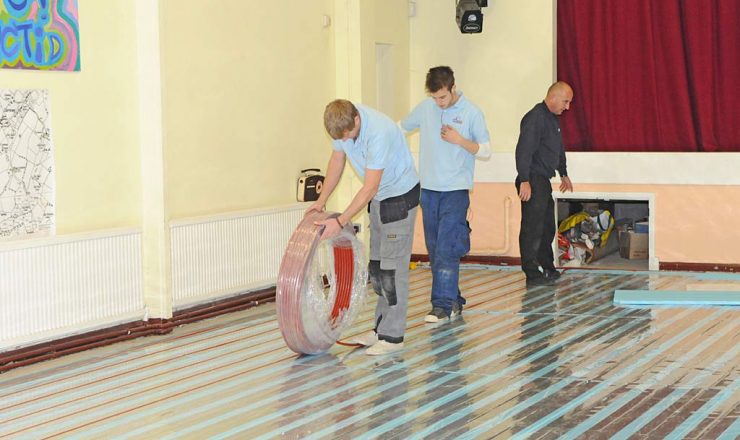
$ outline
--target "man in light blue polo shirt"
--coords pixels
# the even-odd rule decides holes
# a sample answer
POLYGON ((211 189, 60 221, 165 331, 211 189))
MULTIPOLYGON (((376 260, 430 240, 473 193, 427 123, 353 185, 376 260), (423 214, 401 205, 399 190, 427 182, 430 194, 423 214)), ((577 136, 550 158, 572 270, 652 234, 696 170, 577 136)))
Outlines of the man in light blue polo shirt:
POLYGON ((347 159, 363 181, 363 185, 340 216, 317 223, 325 227, 322 238, 335 236, 353 216, 370 203, 370 251, 369 276, 375 291, 379 296, 375 314, 375 328, 355 338, 355 342, 368 346, 367 354, 376 355, 394 352, 403 348, 408 303, 409 285, 408 277, 414 226, 420 194, 419 179, 405 137, 395 123, 387 116, 369 107, 344 100, 335 100, 327 105, 324 115, 325 128, 333 140, 333 150, 328 166, 323 188, 319 198, 307 211, 324 209, 327 200, 339 182, 347 159))
POLYGON ((482 111, 469 101, 456 89, 453 70, 446 66, 439 66, 430 69, 426 77, 426 89, 430 96, 419 104, 399 125, 407 133, 419 128, 420 134, 419 165, 422 191, 421 196, 425 241, 431 263, 433 280, 431 297, 432 309, 425 318, 426 322, 435 323, 460 314, 465 301, 458 287, 460 259, 470 251, 470 229, 466 218, 469 205, 469 191, 473 186, 474 163, 476 159, 487 160, 491 155, 489 134, 482 111))

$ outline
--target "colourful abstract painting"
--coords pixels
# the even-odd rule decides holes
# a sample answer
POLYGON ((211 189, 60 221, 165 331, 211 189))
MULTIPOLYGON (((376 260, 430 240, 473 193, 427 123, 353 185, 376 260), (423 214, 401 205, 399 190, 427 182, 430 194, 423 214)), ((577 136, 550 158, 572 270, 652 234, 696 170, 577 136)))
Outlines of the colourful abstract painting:
POLYGON ((0 67, 22 69, 80 71, 78 11, 77 0, 2 0, 0 4, 0 67))

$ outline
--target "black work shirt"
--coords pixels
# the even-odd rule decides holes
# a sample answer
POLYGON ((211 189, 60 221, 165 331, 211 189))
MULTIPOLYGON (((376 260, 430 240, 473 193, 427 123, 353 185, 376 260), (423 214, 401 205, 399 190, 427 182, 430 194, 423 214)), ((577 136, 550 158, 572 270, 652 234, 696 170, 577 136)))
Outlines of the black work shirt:
POLYGON ((528 182, 532 173, 548 178, 554 177, 556 169, 562 177, 567 176, 567 170, 565 152, 562 139, 558 117, 550 111, 543 101, 534 106, 522 119, 520 126, 520 133, 515 154, 518 180, 522 182, 528 182))

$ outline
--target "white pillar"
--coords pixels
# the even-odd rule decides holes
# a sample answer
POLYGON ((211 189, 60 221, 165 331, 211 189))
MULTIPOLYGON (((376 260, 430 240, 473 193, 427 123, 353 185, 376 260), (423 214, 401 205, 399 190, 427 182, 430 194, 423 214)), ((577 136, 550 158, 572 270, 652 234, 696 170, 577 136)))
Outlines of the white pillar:
POLYGON ((139 125, 141 153, 142 207, 144 298, 148 318, 158 318, 167 319, 172 317, 171 247, 166 205, 163 130, 160 45, 160 0, 137 0, 135 5, 137 35, 139 108, 139 125))
MULTIPOLYGON (((335 88, 336 98, 344 98, 356 103, 363 103, 362 88, 362 47, 361 24, 361 0, 334 0, 334 16, 332 22, 335 44, 335 75, 336 81, 335 88)), ((334 192, 328 209, 341 212, 351 201, 353 197, 362 187, 362 183, 352 170, 350 166, 346 166, 340 183, 334 192)), ((354 217, 353 221, 367 225, 366 212, 364 209, 354 217)), ((365 226, 361 238, 365 238, 365 226)))

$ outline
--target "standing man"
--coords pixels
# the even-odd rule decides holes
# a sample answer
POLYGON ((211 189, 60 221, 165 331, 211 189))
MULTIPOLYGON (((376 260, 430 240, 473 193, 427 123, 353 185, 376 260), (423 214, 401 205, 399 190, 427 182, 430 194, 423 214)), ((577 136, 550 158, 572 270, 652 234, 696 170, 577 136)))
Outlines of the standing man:
POLYGON ((399 125, 406 132, 420 129, 420 152, 419 163, 422 189, 421 196, 425 241, 432 269, 433 280, 431 297, 432 309, 425 317, 426 322, 435 323, 460 314, 465 301, 458 287, 460 259, 470 251, 470 229, 466 219, 469 206, 469 191, 473 186, 474 163, 476 159, 488 159, 491 155, 489 134, 482 111, 464 97, 462 92, 456 89, 453 70, 446 66, 437 66, 427 72, 425 87, 431 98, 423 100, 399 125))
POLYGON ((369 107, 339 99, 328 103, 324 113, 324 126, 333 140, 333 150, 328 166, 323 190, 319 198, 307 211, 323 211, 328 198, 338 184, 348 158, 353 168, 363 181, 363 185, 340 216, 316 223, 325 227, 322 238, 334 237, 352 217, 370 203, 370 251, 369 276, 375 292, 379 295, 375 315, 375 329, 359 336, 355 341, 370 348, 365 351, 369 355, 378 355, 397 351, 403 348, 409 292, 409 269, 414 227, 420 191, 419 181, 407 143, 401 131, 389 117, 369 107))
POLYGON ((554 259, 551 244, 554 238, 556 230, 554 215, 554 205, 550 180, 557 170, 561 177, 560 192, 573 191, 573 186, 567 174, 566 157, 561 134, 558 116, 568 109, 573 97, 573 89, 566 82, 556 82, 549 87, 544 101, 534 106, 522 119, 520 127, 520 134, 515 153, 517 173, 515 184, 521 201, 521 223, 519 239, 522 269, 526 276, 526 286, 552 285, 561 274, 554 267, 554 259))

